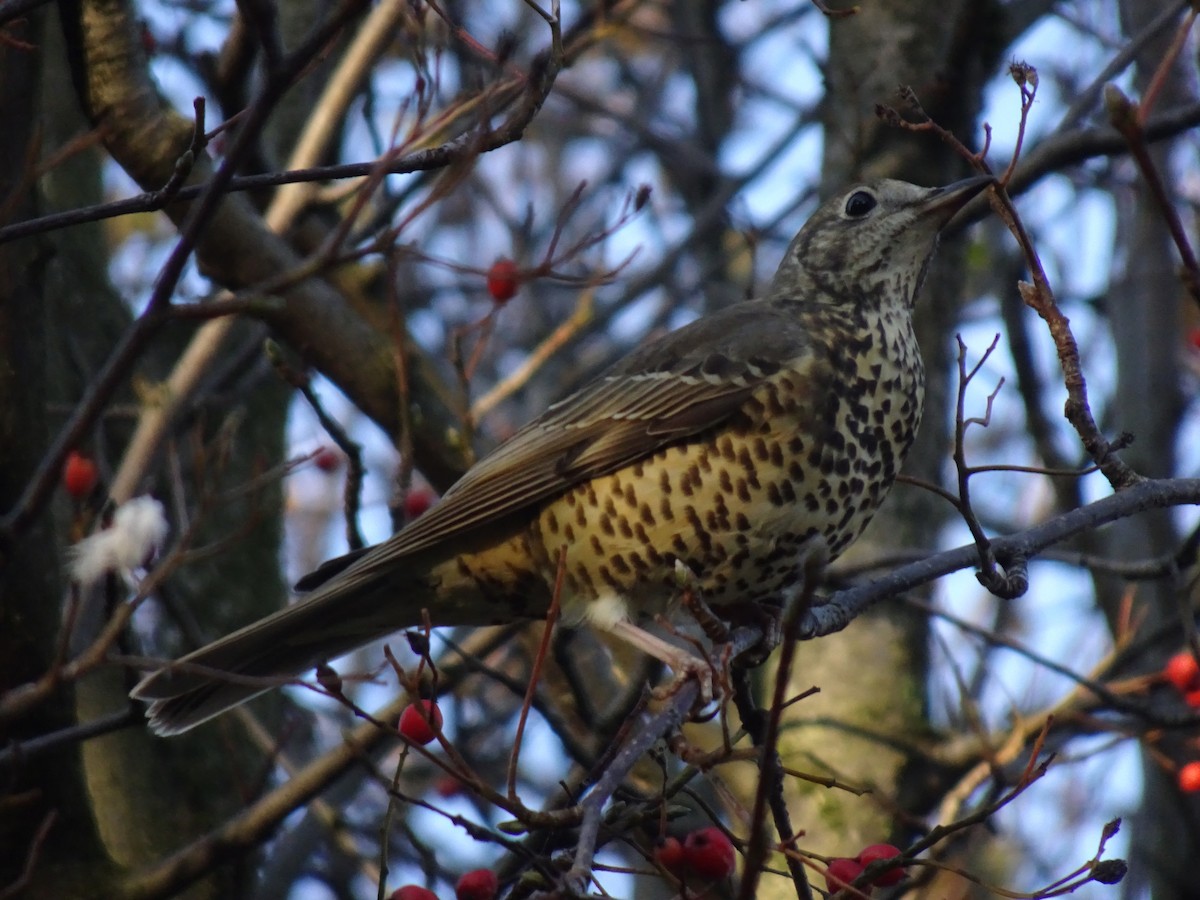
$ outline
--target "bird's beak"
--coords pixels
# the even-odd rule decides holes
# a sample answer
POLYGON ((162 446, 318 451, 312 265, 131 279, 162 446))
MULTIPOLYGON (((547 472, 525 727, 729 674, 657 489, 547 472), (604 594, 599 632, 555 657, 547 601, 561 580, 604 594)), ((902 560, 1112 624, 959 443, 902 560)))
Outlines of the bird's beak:
POLYGON ((938 220, 940 228, 946 225, 963 206, 986 188, 994 183, 996 179, 991 175, 981 175, 961 180, 933 190, 926 201, 922 215, 929 214, 938 220))

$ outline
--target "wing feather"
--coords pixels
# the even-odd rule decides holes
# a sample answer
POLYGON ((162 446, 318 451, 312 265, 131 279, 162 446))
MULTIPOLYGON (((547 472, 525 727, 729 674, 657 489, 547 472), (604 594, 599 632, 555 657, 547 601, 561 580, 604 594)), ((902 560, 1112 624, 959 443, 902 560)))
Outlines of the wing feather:
POLYGON ((333 560, 304 578, 298 586, 307 590, 343 570, 366 576, 374 567, 391 565, 399 557, 417 553, 470 530, 526 510, 580 482, 618 470, 669 445, 710 430, 728 419, 783 362, 811 352, 805 332, 778 308, 748 300, 641 347, 588 385, 557 403, 472 467, 429 511, 387 541, 349 561, 333 560), (746 346, 763 351, 748 354, 746 346))

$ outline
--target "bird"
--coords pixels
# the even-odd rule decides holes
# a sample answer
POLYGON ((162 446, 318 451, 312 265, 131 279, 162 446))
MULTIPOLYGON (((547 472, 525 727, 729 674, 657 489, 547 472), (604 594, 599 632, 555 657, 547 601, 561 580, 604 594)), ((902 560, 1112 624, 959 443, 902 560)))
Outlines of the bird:
POLYGON ((978 175, 933 189, 885 178, 851 186, 821 204, 791 241, 770 285, 760 297, 734 303, 642 345, 537 417, 472 466, 435 505, 384 542, 326 562, 296 584, 302 599, 146 675, 130 693, 147 708, 150 729, 163 736, 180 733, 351 650, 406 627, 498 624, 545 617, 557 596, 560 622, 606 631, 673 667, 685 667, 690 654, 638 623, 671 610, 684 568, 688 583, 717 613, 779 604, 795 587, 807 548, 822 541, 832 560, 857 538, 886 497, 914 440, 923 409, 924 369, 913 326, 912 308, 944 227, 965 204, 994 182, 978 175))

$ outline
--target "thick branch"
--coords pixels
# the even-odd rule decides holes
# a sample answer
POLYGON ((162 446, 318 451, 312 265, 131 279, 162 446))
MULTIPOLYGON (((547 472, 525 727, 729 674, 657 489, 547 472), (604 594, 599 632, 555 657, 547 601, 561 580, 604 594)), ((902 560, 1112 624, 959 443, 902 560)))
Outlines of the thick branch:
MULTIPOLYGON (((91 0, 81 4, 78 26, 83 87, 89 109, 112 155, 146 190, 165 185, 188 146, 193 125, 162 101, 149 77, 132 11, 120 0, 91 0)), ((288 303, 262 315, 278 334, 335 383, 390 434, 398 434, 400 422, 395 356, 389 337, 355 314, 328 284, 311 277, 281 290, 288 303)), ((279 237, 272 234, 248 200, 239 196, 224 196, 195 247, 202 270, 220 284, 233 288, 268 284, 302 268, 304 261, 279 237)), ((420 412, 414 418, 414 449, 418 465, 434 484, 443 488, 462 471, 465 449, 451 439, 458 417, 431 365, 415 345, 406 347, 408 390, 412 406, 420 412)), ((531 83, 512 120, 494 135, 495 145, 515 139, 540 106, 558 67, 547 63, 531 83)), ((476 140, 460 140, 445 146, 434 158, 442 163, 484 150, 476 140)), ((190 181, 195 184, 212 178, 211 162, 201 154, 196 159, 190 181)), ((193 204, 179 201, 165 208, 176 224, 185 221, 193 204)))
MULTIPOLYGON (((997 559, 1003 563, 1012 560, 1024 560, 1077 534, 1147 510, 1190 504, 1200 504, 1200 479, 1162 479, 1142 481, 1106 498, 1063 514, 1022 532, 994 539, 991 545, 997 559)), ((812 639, 842 630, 856 617, 877 602, 975 564, 978 560, 978 549, 972 543, 898 568, 889 575, 864 585, 836 592, 823 603, 809 611, 798 632, 800 639, 812 639)))

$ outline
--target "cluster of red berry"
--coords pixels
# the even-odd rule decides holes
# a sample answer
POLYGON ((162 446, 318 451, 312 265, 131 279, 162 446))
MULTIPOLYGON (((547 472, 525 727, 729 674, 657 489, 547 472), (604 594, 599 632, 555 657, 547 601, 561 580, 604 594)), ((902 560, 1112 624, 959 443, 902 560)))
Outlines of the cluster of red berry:
MULTIPOLYGON (((1200 665, 1190 650, 1183 650, 1172 656, 1163 667, 1163 678, 1181 694, 1186 704, 1194 709, 1200 709, 1200 665)), ((1180 767, 1177 777, 1179 786, 1182 791, 1190 793, 1200 791, 1200 762, 1195 760, 1180 767)))
MULTIPOLYGON (((403 508, 406 521, 410 521, 418 517, 430 508, 437 498, 434 492, 426 486, 415 486, 404 495, 403 508)), ((338 450, 323 445, 313 453, 311 458, 316 467, 322 472, 328 474, 336 473, 341 467, 344 461, 344 456, 338 450)))
MULTIPOLYGON (((455 886, 455 900, 495 900, 499 887, 498 879, 495 873, 488 869, 476 869, 462 875, 455 886)), ((394 891, 389 900, 438 900, 437 894, 419 885, 405 885, 394 891)))
MULTIPOLYGON (((433 741, 442 728, 443 716, 436 702, 431 699, 423 699, 416 703, 409 704, 401 714, 397 729, 403 738, 414 744, 425 745, 433 741)), ((466 873, 456 882, 455 893, 456 900, 493 900, 497 895, 499 887, 497 875, 489 869, 476 869, 466 873)), ((437 900, 437 895, 425 888, 417 885, 404 885, 392 893, 391 900, 437 900)))
MULTIPOLYGON (((834 893, 847 887, 855 881, 871 863, 900 856, 902 851, 890 844, 883 843, 870 845, 862 850, 855 858, 833 858, 828 863, 825 876, 828 890, 834 893)), ((905 874, 903 867, 896 867, 886 871, 875 878, 870 884, 881 887, 895 885, 903 879, 905 874)))
POLYGON ((727 835, 717 826, 708 826, 691 831, 682 841, 673 836, 667 836, 659 840, 654 850, 654 860, 681 881, 686 881, 689 876, 708 882, 722 881, 732 875, 736 866, 736 852, 727 835))

